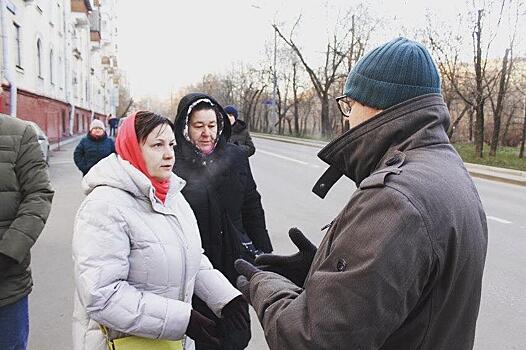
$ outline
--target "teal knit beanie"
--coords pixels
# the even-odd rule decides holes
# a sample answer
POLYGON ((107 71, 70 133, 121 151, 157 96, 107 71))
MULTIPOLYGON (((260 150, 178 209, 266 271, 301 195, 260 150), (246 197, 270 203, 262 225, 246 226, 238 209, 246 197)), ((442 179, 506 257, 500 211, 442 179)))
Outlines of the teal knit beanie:
POLYGON ((386 109, 392 106, 418 96, 431 93, 440 93, 441 87, 439 73, 429 52, 422 44, 400 37, 380 46, 368 53, 359 60, 348 75, 344 89, 344 94, 364 105, 379 109, 386 109))

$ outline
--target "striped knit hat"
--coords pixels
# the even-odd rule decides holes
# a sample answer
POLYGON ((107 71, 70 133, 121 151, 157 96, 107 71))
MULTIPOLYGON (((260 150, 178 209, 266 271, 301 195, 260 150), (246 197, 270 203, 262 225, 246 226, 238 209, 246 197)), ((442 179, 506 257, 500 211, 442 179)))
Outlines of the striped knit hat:
POLYGON ((440 93, 441 89, 440 78, 438 71, 428 50, 420 43, 399 37, 373 50, 361 58, 352 69, 347 78, 344 89, 344 94, 364 105, 380 109, 386 109, 392 106, 418 96, 431 93, 440 93))

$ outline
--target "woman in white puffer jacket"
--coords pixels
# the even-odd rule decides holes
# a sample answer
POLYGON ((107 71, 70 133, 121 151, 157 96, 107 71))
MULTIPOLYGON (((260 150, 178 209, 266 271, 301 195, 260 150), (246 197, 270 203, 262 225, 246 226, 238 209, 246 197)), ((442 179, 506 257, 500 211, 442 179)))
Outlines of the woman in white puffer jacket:
POLYGON ((116 141, 117 155, 113 154, 102 160, 83 178, 83 187, 87 195, 78 211, 74 226, 73 247, 74 271, 76 285, 73 327, 74 350, 107 350, 107 343, 99 325, 107 326, 111 339, 132 335, 158 339, 183 340, 184 349, 194 349, 193 338, 216 345, 222 340, 215 323, 192 309, 191 302, 193 293, 200 297, 218 316, 240 328, 250 327, 243 297, 220 272, 214 269, 202 251, 198 227, 193 212, 180 192, 186 183, 172 173, 174 158, 173 148, 174 144, 173 123, 154 113, 142 111, 128 117, 121 127, 116 141))

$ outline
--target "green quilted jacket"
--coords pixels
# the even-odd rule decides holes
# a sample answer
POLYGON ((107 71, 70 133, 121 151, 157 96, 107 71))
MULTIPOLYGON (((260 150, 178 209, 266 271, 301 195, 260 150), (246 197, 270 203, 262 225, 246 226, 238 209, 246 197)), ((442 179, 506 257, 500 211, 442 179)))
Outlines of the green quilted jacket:
POLYGON ((0 253, 13 259, 16 263, 10 264, 0 272, 0 307, 10 304, 30 293, 32 285, 30 266, 30 250, 43 229, 51 208, 51 204, 54 192, 51 187, 46 163, 44 162, 34 129, 27 123, 15 118, 0 114, 0 253))

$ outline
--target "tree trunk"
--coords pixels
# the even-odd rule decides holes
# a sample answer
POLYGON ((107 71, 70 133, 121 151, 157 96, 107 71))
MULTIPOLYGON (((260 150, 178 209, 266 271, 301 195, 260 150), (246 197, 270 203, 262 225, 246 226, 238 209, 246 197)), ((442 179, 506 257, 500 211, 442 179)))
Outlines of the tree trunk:
POLYGON ((329 98, 327 93, 326 93, 322 95, 321 102, 321 132, 322 136, 325 140, 330 138, 332 134, 331 132, 331 128, 329 116, 329 98))
POLYGON ((470 110, 469 115, 469 122, 468 129, 469 135, 468 137, 470 142, 473 142, 473 110, 470 110))
POLYGON ((483 10, 478 10, 477 26, 474 35, 475 38, 476 52, 474 59, 476 78, 476 86, 475 97, 476 101, 475 122, 475 156, 479 158, 483 158, 484 129, 484 98, 483 93, 484 93, 482 65, 482 51, 481 46, 482 26, 481 22, 483 10))
POLYGON ((290 118, 288 119, 286 119, 287 125, 288 123, 289 135, 292 135, 292 127, 290 118))
POLYGON ((450 127, 447 133, 448 133, 448 138, 451 140, 455 129, 465 115, 467 111, 472 107, 468 105, 466 105, 460 114, 450 127))
POLYGON ((525 99, 524 117, 523 128, 521 144, 519 155, 519 158, 523 158, 524 157, 524 153, 526 136, 526 101, 525 99))
POLYGON ((502 68, 497 99, 497 103, 493 118, 494 122, 493 131, 491 142, 489 155, 495 157, 498 145, 500 132, 501 122, 501 116, 503 108, 503 103, 506 93, 506 87, 508 63, 508 57, 510 49, 506 49, 505 54, 503 59, 502 68))
POLYGON ((513 105, 510 112, 505 124, 504 130, 500 142, 501 146, 506 146, 509 144, 506 142, 509 129, 510 125, 516 110, 516 105, 513 105))
POLYGON ((294 102, 293 108, 294 120, 294 124, 295 136, 300 136, 299 117, 298 105, 297 86, 297 64, 295 61, 293 64, 293 96, 294 102))

